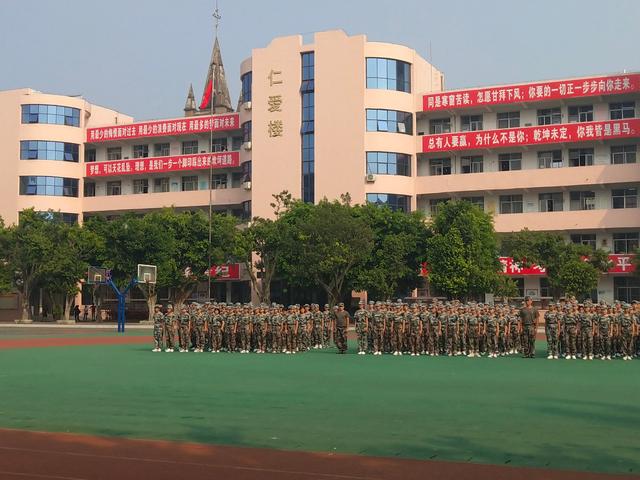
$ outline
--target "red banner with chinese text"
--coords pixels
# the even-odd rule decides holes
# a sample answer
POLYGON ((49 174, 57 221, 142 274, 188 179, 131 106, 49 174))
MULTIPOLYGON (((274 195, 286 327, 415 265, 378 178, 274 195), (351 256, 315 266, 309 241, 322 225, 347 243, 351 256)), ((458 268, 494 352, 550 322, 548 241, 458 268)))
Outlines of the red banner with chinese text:
POLYGON ((215 280, 240 280, 240 265, 236 263, 237 264, 232 264, 214 265, 210 268, 209 275, 215 280))
POLYGON ((121 160, 86 163, 86 177, 93 177, 148 174, 153 173, 214 168, 231 168, 239 166, 239 152, 224 152, 149 158, 141 158, 130 160, 121 160))
POLYGON ((640 91, 640 74, 636 73, 555 81, 531 83, 527 84, 498 86, 485 88, 460 90, 424 95, 423 100, 423 111, 437 111, 480 106, 531 102, 604 95, 621 94, 636 92, 640 91))
POLYGON ((640 119, 633 118, 631 119, 610 121, 586 122, 503 129, 430 135, 424 135, 422 153, 494 148, 500 148, 544 144, 580 142, 621 138, 627 138, 640 136, 640 119))
POLYGON ((239 113, 221 115, 190 117, 108 126, 87 129, 87 143, 96 143, 137 138, 163 136, 173 136, 216 131, 233 130, 239 128, 239 113))

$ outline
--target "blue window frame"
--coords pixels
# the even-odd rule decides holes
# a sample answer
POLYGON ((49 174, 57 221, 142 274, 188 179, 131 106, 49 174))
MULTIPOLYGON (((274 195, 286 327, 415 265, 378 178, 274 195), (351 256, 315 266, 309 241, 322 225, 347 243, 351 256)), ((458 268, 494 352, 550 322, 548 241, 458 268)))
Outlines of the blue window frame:
POLYGON ((380 207, 387 206, 394 211, 410 212, 410 206, 411 202, 409 196, 384 193, 368 193, 366 201, 380 207))
POLYGON ((241 93, 242 103, 247 102, 252 100, 252 72, 248 72, 241 77, 241 84, 242 88, 241 93))
POLYGON ((56 196, 74 197, 78 197, 78 179, 47 176, 20 176, 20 195, 56 196))
POLYGON ((309 203, 314 203, 315 197, 315 166, 314 133, 315 99, 314 94, 315 88, 314 79, 315 57, 314 52, 303 52, 301 55, 301 87, 300 87, 302 110, 301 137, 301 150, 302 172, 301 186, 302 200, 309 203))
POLYGON ((20 142, 20 160, 50 160, 74 162, 79 162, 79 145, 71 143, 39 140, 28 140, 20 142))
POLYGON ((53 105, 32 104, 22 105, 22 124, 29 124, 39 123, 46 124, 53 124, 80 127, 80 110, 76 108, 53 105))
POLYGON ((367 131, 374 132, 382 132, 401 133, 411 135, 413 134, 413 115, 407 112, 382 109, 366 109, 367 131))
POLYGON ((411 156, 406 154, 391 152, 366 152, 367 166, 367 173, 370 174, 396 175, 405 176, 410 176, 411 156))
POLYGON ((369 57, 366 60, 366 84, 367 88, 392 90, 411 93, 411 64, 399 60, 383 58, 369 57))

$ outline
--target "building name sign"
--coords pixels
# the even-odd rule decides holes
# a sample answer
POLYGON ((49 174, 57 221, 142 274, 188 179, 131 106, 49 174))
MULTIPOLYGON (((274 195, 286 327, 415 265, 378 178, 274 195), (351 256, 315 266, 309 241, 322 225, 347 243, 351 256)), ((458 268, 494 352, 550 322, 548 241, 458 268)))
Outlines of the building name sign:
POLYGON ((510 147, 543 144, 580 142, 640 136, 640 119, 626 119, 628 120, 612 121, 587 122, 491 130, 431 135, 425 135, 422 139, 424 153, 463 150, 510 147))
POLYGON ((610 76, 592 77, 579 79, 499 86, 487 88, 451 91, 443 93, 423 95, 423 111, 437 111, 493 105, 534 102, 592 96, 633 93, 640 91, 640 74, 622 74, 610 76))
POLYGON ((238 113, 218 115, 172 119, 112 126, 92 128, 87 129, 87 143, 95 143, 149 137, 183 135, 216 131, 234 130, 239 128, 239 117, 238 113))
POLYGON ((230 168, 239 166, 239 152, 229 152, 212 153, 136 159, 86 163, 86 177, 134 175, 189 170, 193 170, 213 168, 230 168))

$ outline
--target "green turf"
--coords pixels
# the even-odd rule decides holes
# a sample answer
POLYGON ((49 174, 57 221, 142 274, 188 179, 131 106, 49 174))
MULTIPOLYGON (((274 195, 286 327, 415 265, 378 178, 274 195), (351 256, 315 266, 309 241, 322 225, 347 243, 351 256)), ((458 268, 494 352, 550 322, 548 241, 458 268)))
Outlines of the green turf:
POLYGON ((337 355, 332 351, 316 351, 298 355, 182 354, 156 354, 139 345, 0 350, 0 426, 4 427, 190 441, 299 450, 336 452, 625 473, 640 473, 640 361, 577 361, 510 358, 486 359, 337 355))

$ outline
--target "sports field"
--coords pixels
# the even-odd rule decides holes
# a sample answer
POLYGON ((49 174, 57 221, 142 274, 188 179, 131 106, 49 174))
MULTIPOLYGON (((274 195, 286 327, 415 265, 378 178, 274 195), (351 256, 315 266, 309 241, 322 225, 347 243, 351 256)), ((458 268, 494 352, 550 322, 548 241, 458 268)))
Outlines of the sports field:
MULTIPOLYGON (((0 349, 0 428, 77 433, 131 438, 171 440, 223 445, 517 466, 640 475, 640 361, 548 361, 543 356, 544 343, 538 342, 538 359, 509 358, 487 359, 336 355, 334 350, 322 350, 293 355, 151 353, 149 344, 132 344, 0 349)), ((140 341, 138 332, 131 334, 131 340, 140 341)))

